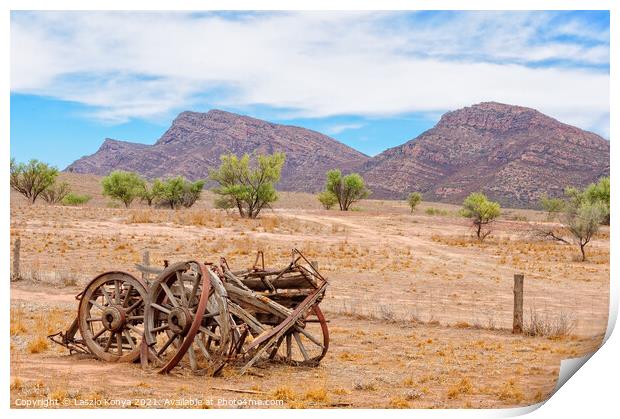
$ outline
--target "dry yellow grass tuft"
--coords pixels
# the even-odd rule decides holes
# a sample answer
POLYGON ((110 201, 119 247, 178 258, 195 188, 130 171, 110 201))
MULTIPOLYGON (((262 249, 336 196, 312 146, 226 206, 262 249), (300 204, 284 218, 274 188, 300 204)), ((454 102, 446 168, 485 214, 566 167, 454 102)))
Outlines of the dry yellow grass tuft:
POLYGON ((294 390, 293 390, 289 387, 285 386, 281 386, 281 387, 276 388, 272 394, 275 399, 280 400, 289 401, 293 401, 297 399, 297 395, 294 390))
POLYGON ((502 386, 497 394, 498 398, 503 401, 506 401, 516 403, 520 403, 525 397, 523 392, 513 379, 511 379, 502 386))
POLYGON ((47 339, 46 339, 42 337, 38 337, 30 341, 27 347, 28 351, 33 354, 40 353, 46 351, 49 347, 47 339))
POLYGON ((304 395, 304 399, 308 401, 321 402, 327 402, 329 401, 329 397, 326 389, 322 387, 321 388, 317 388, 308 390, 304 395))
POLYGON ((409 402, 404 398, 399 396, 397 396, 390 399, 389 407, 394 408, 403 409, 410 408, 409 402))
POLYGON ((457 398, 461 395, 466 394, 471 394, 473 391, 473 387, 471 383, 468 378, 463 378, 456 384, 450 387, 449 387, 447 395, 448 399, 453 399, 457 398))

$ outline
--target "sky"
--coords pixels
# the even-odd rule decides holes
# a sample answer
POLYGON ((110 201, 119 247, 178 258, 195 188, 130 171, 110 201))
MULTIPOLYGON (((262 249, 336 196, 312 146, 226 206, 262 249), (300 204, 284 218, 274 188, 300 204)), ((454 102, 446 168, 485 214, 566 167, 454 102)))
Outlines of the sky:
POLYGON ((317 130, 371 156, 408 141, 434 125, 443 113, 480 102, 495 101, 534 108, 561 121, 609 137, 609 13, 605 11, 461 12, 440 11, 400 12, 42 12, 11 12, 11 156, 22 162, 36 157, 62 169, 79 157, 95 152, 106 137, 152 144, 166 131, 174 117, 183 110, 204 111, 215 108, 317 130))

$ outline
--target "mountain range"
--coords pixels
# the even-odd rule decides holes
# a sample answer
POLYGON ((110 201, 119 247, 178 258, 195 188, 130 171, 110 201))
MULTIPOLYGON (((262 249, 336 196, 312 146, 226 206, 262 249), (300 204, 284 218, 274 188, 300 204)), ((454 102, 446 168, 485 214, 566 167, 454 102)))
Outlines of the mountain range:
POLYGON ((65 171, 103 175, 117 169, 135 171, 150 179, 180 175, 192 179, 207 178, 209 170, 218 166, 222 153, 261 154, 279 151, 287 153, 278 190, 317 192, 323 188, 327 169, 338 168, 345 172, 358 172, 364 177, 376 198, 402 199, 411 191, 421 191, 426 199, 458 203, 471 192, 481 191, 506 206, 533 207, 542 195, 559 196, 567 185, 582 187, 609 174, 610 151, 609 142, 597 135, 560 122, 533 109, 493 102, 485 102, 446 113, 434 127, 405 143, 370 157, 323 134, 300 127, 278 124, 219 110, 202 113, 186 111, 177 116, 170 127, 155 144, 150 145, 107 139, 94 154, 80 158, 67 167, 65 171))

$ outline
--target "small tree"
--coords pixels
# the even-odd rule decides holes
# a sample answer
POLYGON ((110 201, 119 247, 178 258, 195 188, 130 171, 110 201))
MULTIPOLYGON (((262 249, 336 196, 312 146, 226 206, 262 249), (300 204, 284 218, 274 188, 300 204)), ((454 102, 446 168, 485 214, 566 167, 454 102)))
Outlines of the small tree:
POLYGON ((59 183, 55 182, 51 185, 40 194, 41 198, 50 204, 55 204, 59 203, 71 192, 71 188, 67 182, 63 182, 59 183))
POLYGON ((194 205, 196 201, 200 198, 202 191, 206 182, 203 180, 199 180, 194 182, 190 182, 188 181, 184 183, 184 189, 181 201, 181 203, 184 207, 189 208, 194 205))
POLYGON ((565 205, 565 201, 560 198, 550 198, 546 195, 543 195, 540 199, 540 204, 543 209, 547 212, 547 220, 551 221, 555 219, 564 209, 565 205))
POLYGON ((599 202, 606 208, 607 214, 604 218, 602 222, 603 224, 608 225, 610 224, 610 177, 603 177, 596 184, 591 184, 584 190, 584 194, 586 198, 589 202, 593 204, 599 202))
POLYGON ((407 202, 411 209, 411 213, 413 213, 416 208, 422 201, 422 196, 421 194, 417 192, 412 192, 414 193, 410 193, 407 199, 407 202))
POLYGON ((481 241, 485 239, 491 232, 490 228, 484 231, 482 227, 487 226, 495 220, 500 214, 500 207, 499 203, 489 201, 483 193, 472 193, 464 200, 461 215, 471 219, 476 231, 477 238, 481 241))
POLYGON ((219 208, 231 208, 236 207, 241 217, 256 218, 264 207, 267 207, 278 199, 274 185, 280 180, 281 171, 285 161, 285 153, 276 152, 272 155, 261 155, 257 156, 255 164, 251 164, 248 153, 239 159, 235 154, 222 155, 219 168, 211 172, 210 178, 220 185, 213 190, 218 196, 215 201, 215 206, 219 208))
POLYGON ((119 171, 114 171, 102 179, 103 195, 111 197, 113 199, 123 202, 123 203, 127 209, 136 198, 140 197, 145 187, 145 182, 137 173, 123 171, 117 170, 119 171))
POLYGON ((598 230, 600 225, 609 214, 607 209, 603 203, 599 201, 594 202, 584 201, 579 206, 575 207, 570 206, 566 213, 565 226, 572 235, 580 249, 582 262, 586 260, 585 247, 591 240, 598 230))
POLYGON ((337 197, 332 193, 328 191, 324 191, 317 194, 317 198, 324 208, 324 209, 328 210, 332 208, 338 201, 337 197))
POLYGON ((369 196, 371 192, 365 185, 363 178, 358 173, 353 173, 343 176, 340 170, 336 169, 328 170, 325 191, 334 195, 337 199, 341 211, 348 211, 351 205, 356 202, 369 196))
POLYGON ((563 243, 570 244, 570 239, 563 238, 569 233, 572 237, 572 241, 579 247, 582 261, 586 261, 586 255, 585 248, 589 244, 599 228, 601 224, 609 221, 609 201, 605 197, 605 188, 609 186, 608 180, 603 179, 597 184, 593 184, 582 190, 572 187, 565 188, 565 194, 568 200, 564 201, 563 213, 561 217, 563 228, 558 231, 551 229, 537 229, 536 233, 542 237, 555 240, 563 243))
POLYGON ((157 196, 156 192, 157 192, 154 187, 154 184, 149 186, 146 182, 145 182, 141 191, 140 192, 140 198, 142 202, 146 202, 150 208, 157 198, 157 196))
POLYGON ((58 171, 55 167, 51 167, 47 164, 34 159, 31 160, 27 163, 16 163, 14 159, 10 160, 10 184, 11 188, 22 194, 28 199, 30 203, 34 204, 38 196, 52 185, 58 175, 58 171))

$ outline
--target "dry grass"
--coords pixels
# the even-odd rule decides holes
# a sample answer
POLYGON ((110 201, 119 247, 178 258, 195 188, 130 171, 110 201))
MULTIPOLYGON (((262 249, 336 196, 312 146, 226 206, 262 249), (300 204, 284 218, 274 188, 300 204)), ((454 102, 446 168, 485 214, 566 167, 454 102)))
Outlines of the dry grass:
POLYGON ((447 394, 448 399, 454 399, 459 397, 462 395, 471 394, 473 391, 473 386, 468 378, 463 378, 457 383, 449 387, 447 394))
POLYGON ((45 338, 41 337, 37 337, 35 338, 29 342, 27 348, 30 353, 35 354, 40 353, 46 351, 49 347, 48 340, 45 338))
POLYGON ((524 327, 524 334, 528 336, 532 336, 558 338, 569 336, 575 328, 575 321, 567 314, 561 311, 558 316, 554 317, 539 314, 533 307, 530 311, 530 318, 524 327))

